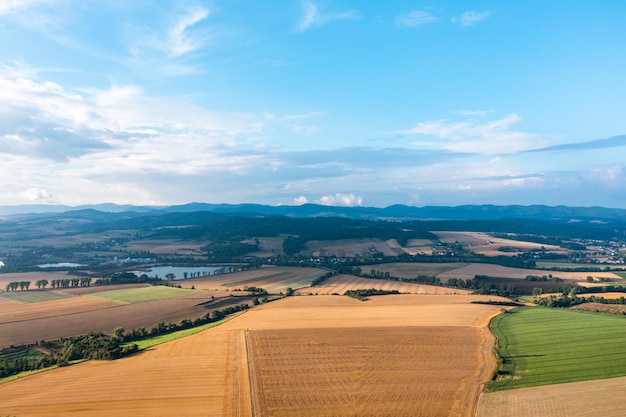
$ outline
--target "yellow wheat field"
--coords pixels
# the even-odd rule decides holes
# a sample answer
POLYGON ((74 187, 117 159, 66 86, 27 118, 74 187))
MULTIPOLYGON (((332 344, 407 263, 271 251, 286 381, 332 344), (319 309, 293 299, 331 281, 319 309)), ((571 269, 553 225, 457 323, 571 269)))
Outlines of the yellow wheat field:
POLYGON ((457 410, 454 415, 470 416, 482 382, 489 378, 495 364, 491 354, 493 339, 485 325, 502 307, 469 303, 489 297, 466 295, 394 295, 375 297, 365 302, 342 296, 294 296, 254 308, 219 327, 155 347, 130 357, 115 361, 94 361, 50 371, 0 385, 0 415, 21 416, 223 416, 308 415, 449 416, 451 410, 457 410))

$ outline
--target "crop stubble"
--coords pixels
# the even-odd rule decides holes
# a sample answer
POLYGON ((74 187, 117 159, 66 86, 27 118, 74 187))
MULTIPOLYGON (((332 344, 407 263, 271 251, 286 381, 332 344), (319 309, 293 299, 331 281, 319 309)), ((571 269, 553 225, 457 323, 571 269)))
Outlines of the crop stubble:
POLYGON ((255 373, 255 392, 261 393, 256 398, 259 415, 268 416, 411 416, 419 415, 440 416, 471 416, 472 404, 480 383, 490 376, 475 364, 481 358, 481 333, 471 327, 415 327, 373 328, 267 330, 250 332, 252 362, 255 373))
POLYGON ((470 416, 481 383, 490 377, 494 364, 491 355, 493 340, 485 325, 499 311, 499 307, 468 303, 485 297, 455 295, 398 295, 378 297, 364 303, 347 297, 327 296, 291 297, 253 309, 216 328, 152 348, 137 355, 111 362, 94 361, 35 375, 0 386, 0 414, 27 416, 67 415, 72 416, 129 415, 138 416, 186 415, 191 416, 246 416, 256 415, 369 415, 413 415, 470 416), (247 350, 245 335, 247 330, 250 336, 247 350), (252 370, 248 370, 248 350, 252 370))
POLYGON ((347 290, 368 289, 374 288, 374 289, 390 291, 394 290, 402 293, 419 294, 469 294, 472 292, 467 290, 420 284, 416 283, 388 280, 367 278, 341 274, 330 278, 321 283, 319 286, 303 288, 297 291, 302 294, 306 294, 311 293, 323 295, 338 294, 343 295, 347 290))
POLYGON ((514 417, 555 416, 602 417, 613 416, 619 416, 624 414, 624 407, 622 394, 626 381, 626 377, 614 378, 567 383, 536 387, 516 389, 483 394, 480 398, 476 416, 481 417, 501 416, 514 417))

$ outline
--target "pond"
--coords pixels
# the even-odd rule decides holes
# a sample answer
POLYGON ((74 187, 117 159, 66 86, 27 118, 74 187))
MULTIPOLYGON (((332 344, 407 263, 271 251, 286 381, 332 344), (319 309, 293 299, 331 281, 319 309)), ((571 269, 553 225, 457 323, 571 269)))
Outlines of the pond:
POLYGON ((57 263, 43 264, 37 265, 37 267, 42 268, 74 268, 86 266, 87 265, 82 264, 65 262, 59 262, 61 263, 57 263))
POLYGON ((192 278, 213 275, 221 273, 235 272, 236 268, 229 266, 212 266, 190 267, 160 266, 156 266, 142 271, 129 271, 139 276, 145 274, 151 278, 166 278, 168 274, 173 274, 174 278, 172 279, 179 279, 192 278))

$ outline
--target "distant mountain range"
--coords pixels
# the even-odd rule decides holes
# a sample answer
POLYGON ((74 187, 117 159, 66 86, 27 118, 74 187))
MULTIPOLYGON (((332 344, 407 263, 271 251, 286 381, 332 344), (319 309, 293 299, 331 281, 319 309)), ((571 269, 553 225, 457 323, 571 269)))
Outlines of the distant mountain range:
POLYGON ((255 204, 219 204, 197 203, 160 207, 107 204, 77 206, 43 205, 0 206, 0 216, 11 217, 37 217, 63 214, 72 216, 107 217, 107 213, 125 214, 125 217, 157 216, 165 214, 176 213, 208 212, 224 215, 253 216, 264 216, 281 215, 293 217, 343 217, 357 219, 382 220, 408 220, 413 219, 436 220, 476 220, 499 219, 530 219, 565 222, 581 221, 588 222, 592 221, 626 222, 626 209, 620 209, 597 207, 579 207, 532 205, 527 206, 517 205, 500 206, 493 205, 433 206, 419 207, 400 205, 393 205, 385 208, 367 207, 343 207, 308 204, 296 206, 274 206, 255 204))

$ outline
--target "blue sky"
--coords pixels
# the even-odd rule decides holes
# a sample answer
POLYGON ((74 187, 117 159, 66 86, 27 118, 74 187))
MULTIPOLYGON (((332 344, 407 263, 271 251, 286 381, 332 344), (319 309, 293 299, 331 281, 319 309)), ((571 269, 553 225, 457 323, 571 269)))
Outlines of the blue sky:
POLYGON ((0 0, 0 205, 51 203, 74 205, 100 203, 166 205, 190 202, 232 203, 361 205, 381 207, 391 205, 531 204, 626 207, 626 2, 621 0, 589 1, 302 1, 156 1, 0 0))

